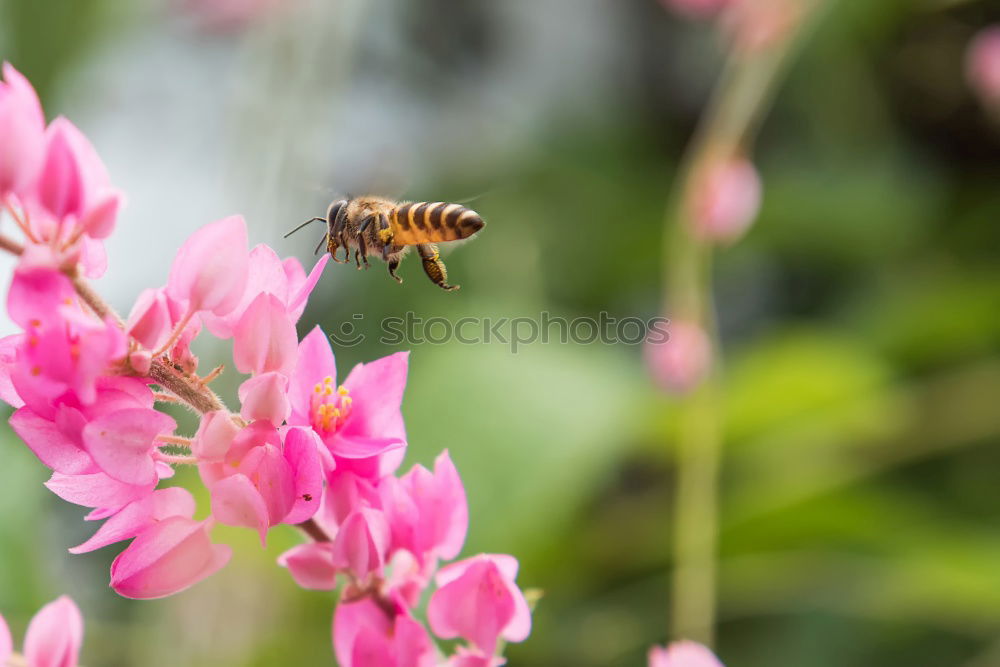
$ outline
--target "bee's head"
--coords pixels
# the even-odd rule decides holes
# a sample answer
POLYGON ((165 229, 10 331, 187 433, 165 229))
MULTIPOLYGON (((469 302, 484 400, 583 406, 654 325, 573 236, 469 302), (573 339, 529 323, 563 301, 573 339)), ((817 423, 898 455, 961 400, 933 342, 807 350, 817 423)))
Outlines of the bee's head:
POLYGON ((335 223, 345 210, 349 200, 343 199, 339 199, 331 203, 328 209, 326 218, 328 225, 328 229, 332 231, 335 223))

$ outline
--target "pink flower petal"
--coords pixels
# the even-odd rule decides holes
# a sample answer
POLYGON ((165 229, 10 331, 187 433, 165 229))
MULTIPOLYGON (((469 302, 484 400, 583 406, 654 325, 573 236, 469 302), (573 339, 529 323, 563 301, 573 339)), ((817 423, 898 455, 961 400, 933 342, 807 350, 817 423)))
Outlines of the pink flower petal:
POLYGON ((337 534, 333 543, 334 561, 338 566, 351 572, 359 578, 363 578, 371 572, 380 573, 385 563, 389 541, 389 528, 384 516, 380 511, 369 508, 361 508, 347 517, 337 534))
POLYGON ((241 429, 234 423, 233 418, 228 411, 222 410, 206 413, 202 416, 199 427, 192 444, 192 453, 201 461, 222 461, 225 457, 241 429))
POLYGON ((290 423, 298 425, 309 425, 312 417, 312 400, 315 386, 322 386, 326 377, 330 377, 335 384, 337 374, 334 356, 325 333, 317 325, 299 344, 296 364, 290 378, 289 397, 292 408, 290 423))
POLYGON ((383 610, 368 597, 356 602, 338 604, 335 611, 333 623, 333 641, 336 659, 340 667, 368 667, 363 663, 357 663, 353 661, 355 643, 360 632, 364 629, 369 629, 387 637, 392 627, 392 622, 383 610))
POLYGON ((81 448, 80 444, 67 437, 54 422, 43 418, 28 407, 21 407, 9 419, 10 426, 40 460, 45 465, 57 472, 71 475, 95 471, 95 465, 89 454, 81 448))
POLYGON ((344 427, 344 436, 368 436, 384 438, 394 438, 405 441, 406 435, 400 410, 407 377, 408 363, 408 352, 399 352, 368 363, 355 366, 344 382, 353 400, 351 414, 344 427))
POLYGON ((221 569, 231 558, 231 550, 228 546, 212 544, 208 533, 210 524, 176 516, 161 521, 140 534, 114 561, 111 568, 111 587, 123 597, 138 599, 150 599, 164 597, 184 590, 221 569))
POLYGON ((17 357, 17 348, 23 344, 24 334, 16 334, 0 339, 0 399, 16 409, 22 407, 25 403, 17 393, 11 376, 17 357))
POLYGON ((275 372, 267 372, 248 379, 239 387, 238 394, 241 405, 241 416, 248 421, 265 420, 276 426, 281 425, 290 414, 290 406, 287 396, 288 378, 283 374, 275 372))
POLYGON ((244 373, 263 373, 275 371, 288 375, 296 364, 297 336, 294 323, 289 317, 284 305, 274 296, 266 293, 257 296, 241 317, 234 330, 234 343, 233 358, 237 369, 244 373))
POLYGON ((336 586, 336 577, 338 570, 334 562, 332 543, 309 542, 292 548, 281 555, 278 559, 278 564, 287 568, 295 581, 300 587, 310 590, 334 590, 336 586))
POLYGON ((0 83, 0 145, 3 149, 0 153, 0 197, 12 192, 20 195, 34 182, 42 165, 45 147, 44 128, 44 118, 38 97, 30 83, 13 67, 6 61, 3 65, 4 83, 0 83))
POLYGON ((284 518, 284 522, 292 524, 300 523, 312 517, 319 508, 323 491, 323 468, 319 453, 322 442, 313 430, 302 428, 291 428, 286 431, 284 438, 284 455, 292 470, 295 483, 295 503, 288 515, 284 518))
POLYGON ((333 455, 346 459, 369 459, 382 454, 405 447, 405 441, 397 438, 367 437, 359 435, 346 436, 337 434, 327 443, 333 455))
POLYGON ((170 416, 155 410, 139 408, 122 410, 98 417, 83 428, 83 439, 88 451, 102 470, 112 477, 125 483, 141 485, 155 482, 157 478, 153 458, 154 440, 157 435, 173 433, 176 423, 170 416))
POLYGON ((138 297, 125 325, 126 333, 150 350, 157 350, 167 341, 173 326, 170 310, 164 289, 145 289, 138 297))
POLYGON ((175 300, 187 302, 191 311, 210 311, 217 315, 225 315, 238 305, 246 284, 249 264, 247 230, 243 217, 232 216, 209 224, 196 231, 180 248, 171 268, 167 289, 168 294, 175 300))
POLYGON ((293 261, 298 264, 297 259, 286 260, 284 267, 289 281, 290 297, 287 303, 288 310, 293 321, 297 322, 301 316, 306 306, 308 298, 321 276, 325 267, 331 256, 325 253, 316 263, 308 276, 300 282, 297 274, 302 270, 300 264, 298 267, 290 266, 288 262, 293 261))
POLYGON ((116 510, 151 493, 155 483, 144 485, 127 484, 114 479, 103 473, 98 473, 79 475, 66 475, 55 472, 45 486, 62 499, 74 504, 95 508, 116 510))
POLYGON ((44 606, 31 620, 25 636, 24 654, 27 664, 31 667, 73 667, 77 665, 84 632, 82 615, 77 607, 69 597, 63 596, 44 606))
POLYGON ((268 508, 259 490, 247 476, 242 474, 234 474, 213 484, 211 488, 211 500, 212 514, 221 524, 255 529, 260 535, 262 544, 266 544, 266 536, 269 525, 268 508))
POLYGON ((157 521, 173 516, 180 516, 191 519, 195 510, 195 500, 186 489, 179 487, 171 487, 154 491, 150 496, 131 503, 109 518, 105 522, 91 538, 77 547, 69 549, 70 553, 76 554, 89 552, 120 541, 134 537, 157 521))

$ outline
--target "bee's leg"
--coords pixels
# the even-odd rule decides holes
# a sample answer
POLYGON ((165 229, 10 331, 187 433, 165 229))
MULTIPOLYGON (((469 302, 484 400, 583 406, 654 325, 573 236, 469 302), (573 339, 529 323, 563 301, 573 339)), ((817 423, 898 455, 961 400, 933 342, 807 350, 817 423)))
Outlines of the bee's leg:
POLYGON ((434 244, 418 244, 417 249, 422 259, 423 267, 426 274, 435 284, 447 291, 457 290, 461 286, 455 285, 449 285, 447 282, 447 272, 444 263, 440 260, 437 248, 434 244))
POLYGON ((396 273, 396 271, 400 265, 401 257, 398 253, 390 257, 384 250, 384 256, 387 263, 389 273, 391 277, 395 279, 398 283, 402 284, 403 280, 396 273))
POLYGON ((378 217, 378 228, 377 233, 379 240, 383 245, 383 258, 387 259, 387 249, 392 246, 393 236, 393 232, 387 217, 381 213, 378 217))
POLYGON ((350 263, 350 251, 345 234, 347 211, 347 206, 342 206, 338 211, 337 215, 329 231, 333 247, 331 251, 334 261, 341 263, 350 263), (345 251, 345 256, 344 260, 337 260, 335 253, 337 245, 344 247, 345 251))
MULTIPOLYGON (((358 254, 364 263, 364 269, 369 267, 367 256, 367 247, 364 235, 359 235, 358 241, 359 243, 359 247, 355 254, 355 260, 358 261, 358 254)), ((360 263, 357 264, 359 271, 362 267, 360 263)))
POLYGON ((359 227, 358 234, 359 247, 362 259, 366 268, 369 268, 368 253, 366 237, 367 230, 375 219, 374 214, 364 220, 359 227))

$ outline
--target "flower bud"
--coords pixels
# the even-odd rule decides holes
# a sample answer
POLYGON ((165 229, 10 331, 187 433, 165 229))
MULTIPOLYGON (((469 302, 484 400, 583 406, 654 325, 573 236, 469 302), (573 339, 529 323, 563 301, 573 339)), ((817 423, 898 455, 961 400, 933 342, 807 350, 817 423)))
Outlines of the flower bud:
POLYGON ((969 46, 966 57, 966 77, 970 85, 986 106, 1000 114, 1000 23, 987 28, 978 33, 969 46))
POLYGON ((694 174, 691 186, 688 215, 693 226, 692 233, 707 242, 731 243, 743 235, 759 213, 762 195, 761 181, 753 164, 744 158, 733 158, 728 160, 718 160, 708 164, 694 174))
POLYGON ((669 337, 665 340, 651 334, 647 339, 644 349, 647 365, 654 380, 663 390, 673 393, 686 393, 698 385, 708 372, 711 362, 711 343, 703 329, 696 324, 684 322, 675 322, 670 324, 669 337))

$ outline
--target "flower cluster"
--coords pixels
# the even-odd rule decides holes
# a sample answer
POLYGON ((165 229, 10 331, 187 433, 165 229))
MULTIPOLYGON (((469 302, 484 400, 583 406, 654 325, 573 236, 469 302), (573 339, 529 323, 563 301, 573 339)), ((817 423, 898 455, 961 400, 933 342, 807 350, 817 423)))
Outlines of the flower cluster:
POLYGON ((341 665, 496 665, 499 642, 525 640, 531 624, 527 602, 514 582, 518 562, 508 555, 481 555, 440 568, 439 563, 458 557, 469 523, 464 488, 446 451, 438 458, 433 472, 419 466, 396 477, 408 443, 400 409, 409 362, 405 352, 357 366, 339 383, 328 337, 317 327, 299 343, 295 327, 329 257, 324 256, 308 274, 296 259, 282 259, 266 244, 249 249, 246 224, 236 215, 197 230, 178 251, 164 286, 141 291, 127 319, 118 317, 84 281, 102 274, 106 263, 101 242, 113 230, 122 201, 92 146, 68 121, 59 118, 47 126, 31 84, 7 64, 0 90, 0 195, 4 209, 24 233, 24 245, 0 235, 0 246, 20 256, 7 297, 8 314, 23 332, 0 341, 0 397, 15 408, 10 426, 53 473, 46 487, 65 500, 91 509, 86 519, 105 521, 91 538, 69 550, 77 554, 131 539, 111 565, 111 587, 125 597, 147 599, 176 594, 222 568, 232 556, 230 547, 210 540, 215 523, 251 528, 264 543, 272 526, 293 523, 312 539, 280 558, 300 586, 327 591, 344 583, 332 634, 341 665), (230 412, 208 386, 221 367, 201 376, 191 342, 204 333, 233 341, 233 366, 247 377, 238 388, 239 410, 230 412), (208 516, 199 519, 192 494, 180 487, 159 485, 178 465, 195 465, 212 501, 208 516), (414 612, 431 584, 437 586, 427 605, 428 624, 438 638, 467 640, 451 658, 443 658, 414 612), (184 403, 200 416, 193 436, 176 435, 177 423, 157 407, 166 402, 184 403))
POLYGON ((9 629, 2 615, 0 615, 0 665, 24 665, 28 667, 76 667, 83 638, 83 618, 74 602, 68 596, 63 596, 41 608, 30 622, 25 636, 22 656, 15 654, 13 643, 9 629))

